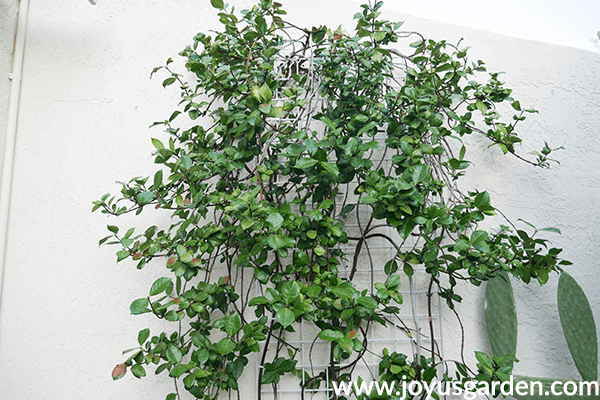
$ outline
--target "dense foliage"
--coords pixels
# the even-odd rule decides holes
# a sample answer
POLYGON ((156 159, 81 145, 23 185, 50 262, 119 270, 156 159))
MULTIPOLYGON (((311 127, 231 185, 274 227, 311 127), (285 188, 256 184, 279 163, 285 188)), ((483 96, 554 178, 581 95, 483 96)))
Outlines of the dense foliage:
MULTIPOLYGON (((172 68, 172 60, 152 72, 168 71, 162 86, 179 85, 182 103, 163 124, 170 136, 167 142, 153 138, 155 163, 161 166, 152 178, 135 178, 123 184, 120 197, 105 195, 93 207, 114 216, 155 208, 172 217, 172 225, 122 230, 112 225, 102 243, 119 244, 118 260, 135 259, 139 268, 164 259, 167 274, 152 285, 148 295, 135 300, 129 308, 134 315, 148 313, 172 323, 172 330, 151 334, 147 328, 138 333, 139 348, 112 373, 118 379, 128 370, 142 378, 151 364, 183 383, 184 388, 198 398, 213 399, 221 392, 238 391, 238 379, 249 365, 250 355, 258 352, 260 385, 276 385, 284 375, 298 375, 303 392, 352 378, 355 367, 370 348, 367 332, 377 325, 395 324, 418 345, 414 355, 380 350, 379 373, 384 381, 444 379, 445 365, 433 341, 426 351, 420 348, 420 333, 400 318, 402 305, 401 280, 422 269, 428 278, 429 314, 436 291, 453 310, 460 301, 458 281, 478 285, 504 270, 523 281, 546 283, 549 273, 560 268, 559 249, 547 249, 547 241, 508 222, 495 230, 482 230, 477 224, 497 212, 486 191, 459 192, 456 183, 470 165, 462 138, 473 133, 484 136, 505 153, 538 166, 548 166, 548 145, 531 161, 518 155, 516 147, 521 141, 516 129, 527 113, 494 73, 487 75, 483 61, 469 62, 466 49, 401 30, 402 24, 380 19, 381 2, 361 6, 354 35, 324 27, 303 30, 284 20, 281 4, 265 0, 238 16, 220 0, 212 0, 224 27, 220 33, 196 35, 193 44, 180 53, 194 79, 189 83, 172 68), (319 339, 331 344, 326 368, 297 369, 299 349, 285 340, 302 323, 316 327, 319 339), (387 242, 396 250, 384 265, 375 265, 368 243, 375 239, 387 242), (358 270, 383 269, 371 285, 357 278, 358 270), (398 51, 397 41, 412 40, 410 56, 398 51), (505 103, 513 115, 505 121, 498 111, 505 103)), ((512 366, 511 359, 478 354, 480 380, 504 379, 512 366)), ((476 375, 463 363, 457 363, 455 380, 465 381, 476 375)), ((435 336, 431 318, 428 329, 435 336)))

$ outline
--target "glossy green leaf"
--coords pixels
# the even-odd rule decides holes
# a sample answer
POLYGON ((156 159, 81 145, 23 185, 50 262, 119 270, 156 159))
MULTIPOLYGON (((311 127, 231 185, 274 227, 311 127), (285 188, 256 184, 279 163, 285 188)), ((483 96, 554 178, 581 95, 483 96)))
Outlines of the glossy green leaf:
POLYGON ((164 149, 164 146, 160 140, 153 138, 151 140, 154 147, 158 150, 164 149))
POLYGON ((233 349, 235 349, 235 343, 232 342, 231 339, 227 338, 222 338, 217 344, 217 351, 223 355, 229 354, 229 353, 233 352, 233 349))
POLYGON ((317 164, 318 161, 314 159, 310 158, 301 158, 296 162, 295 167, 299 169, 306 169, 311 167, 317 164))
POLYGON ((328 341, 336 341, 343 338, 345 336, 342 332, 329 329, 326 329, 320 332, 319 331, 318 337, 323 340, 328 341))
POLYGON ((216 8, 219 9, 224 9, 224 4, 223 0, 211 0, 211 5, 216 8))
POLYGON ((271 90, 267 84, 263 84, 259 89, 259 95, 261 100, 266 103, 270 102, 273 96, 273 94, 271 90))
POLYGON ((138 334, 138 343, 141 345, 143 345, 148 338, 150 333, 150 330, 148 328, 141 330, 138 334))
POLYGON ((133 301, 130 306, 130 310, 131 314, 136 315, 142 314, 150 311, 148 308, 148 300, 145 298, 141 298, 133 301))
POLYGON ((238 312, 236 311, 235 311, 226 319, 225 324, 225 332, 230 336, 232 336, 239 332, 241 328, 242 324, 241 318, 238 312))
POLYGON ((279 213, 275 212, 269 214, 266 220, 266 221, 272 225, 274 229, 279 229, 284 221, 283 217, 279 213))
POLYGON ((294 312, 287 308, 282 308, 277 311, 276 315, 276 319, 281 323, 283 327, 286 327, 290 325, 294 322, 295 318, 295 316, 294 312))
POLYGON ((172 363, 177 364, 181 362, 183 356, 181 350, 177 347, 171 344, 167 347, 166 353, 167 359, 172 363))
POLYGON ((292 303, 299 297, 300 293, 300 287, 297 281, 288 281, 283 283, 281 290, 282 299, 287 306, 292 303))
POLYGON ((280 235, 269 235, 271 236, 267 237, 266 242, 273 250, 278 250, 282 248, 287 247, 289 248, 294 246, 296 244, 295 243, 294 239, 280 235))
POLYGON ((335 164, 327 162, 322 162, 321 165, 325 171, 326 171, 334 175, 334 176, 338 176, 339 174, 339 170, 337 166, 335 164))
POLYGON ((142 192, 137 195, 136 198, 139 204, 146 204, 150 202, 154 199, 155 196, 153 192, 142 192))
POLYGON ((152 285, 150 290, 149 295, 152 296, 156 295, 162 292, 169 287, 172 283, 172 278, 165 277, 161 277, 156 280, 152 285))
POLYGON ((131 367, 131 371, 133 375, 137 378, 141 378, 146 376, 146 372, 143 366, 139 364, 135 364, 131 367))
POLYGON ((242 229, 246 230, 250 228, 250 227, 254 225, 254 221, 252 219, 248 218, 241 222, 241 225, 242 229))

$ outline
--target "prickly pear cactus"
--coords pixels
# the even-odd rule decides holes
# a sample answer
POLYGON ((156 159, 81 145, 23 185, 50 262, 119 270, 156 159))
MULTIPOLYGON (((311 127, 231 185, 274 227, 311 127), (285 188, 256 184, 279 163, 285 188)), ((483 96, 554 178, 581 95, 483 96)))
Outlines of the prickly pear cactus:
POLYGON ((488 336, 492 349, 493 355, 501 357, 508 354, 515 355, 517 343, 517 330, 518 332, 516 307, 512 288, 508 274, 504 272, 496 277, 488 281, 486 288, 486 308, 485 313, 488 336))
POLYGON ((558 284, 558 308, 563 331, 571 354, 578 370, 584 380, 589 381, 595 381, 598 375, 598 345, 596 327, 591 308, 589 303, 582 289, 576 281, 567 272, 562 272, 558 284))

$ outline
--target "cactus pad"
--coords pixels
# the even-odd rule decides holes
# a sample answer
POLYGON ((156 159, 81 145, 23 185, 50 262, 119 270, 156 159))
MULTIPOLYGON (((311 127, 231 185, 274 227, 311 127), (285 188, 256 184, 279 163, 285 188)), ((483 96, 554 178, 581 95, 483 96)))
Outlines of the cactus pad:
POLYGON ((486 291, 486 306, 485 315, 489 341, 492 349, 493 355, 501 357, 508 354, 515 355, 517 343, 517 318, 515 302, 512 288, 508 274, 503 272, 496 277, 487 282, 486 291))
POLYGON ((562 272, 558 284, 558 307, 561 323, 566 341, 571 354, 578 370, 584 380, 589 381, 593 381, 597 379, 598 357, 598 345, 596 327, 590 305, 582 289, 576 281, 567 272, 562 272))

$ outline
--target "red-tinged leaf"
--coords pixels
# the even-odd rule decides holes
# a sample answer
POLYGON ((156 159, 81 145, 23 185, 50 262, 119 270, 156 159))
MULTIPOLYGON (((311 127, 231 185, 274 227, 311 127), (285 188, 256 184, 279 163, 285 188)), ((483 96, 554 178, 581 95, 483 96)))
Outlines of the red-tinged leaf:
POLYGON ((126 373, 127 371, 125 364, 119 364, 114 368, 112 372, 112 376, 113 380, 117 380, 122 378, 126 373))

